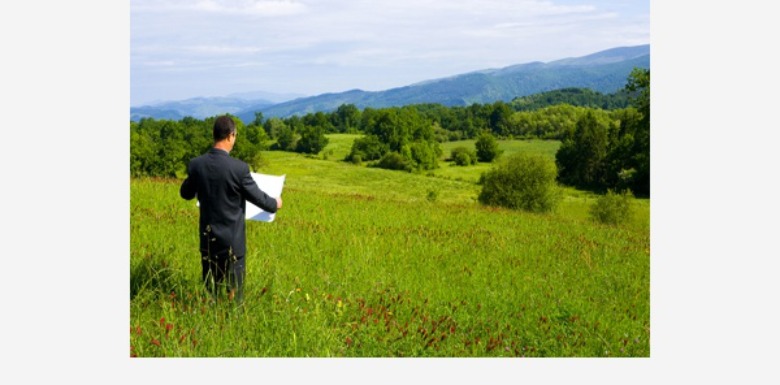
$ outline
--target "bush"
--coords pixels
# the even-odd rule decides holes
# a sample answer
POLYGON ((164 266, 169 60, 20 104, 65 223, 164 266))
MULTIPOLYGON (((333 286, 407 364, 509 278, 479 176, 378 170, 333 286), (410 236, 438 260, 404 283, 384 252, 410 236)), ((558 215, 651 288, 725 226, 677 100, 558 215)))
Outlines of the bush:
POLYGON ((483 187, 477 199, 483 204, 493 206, 498 206, 535 212, 548 212, 554 209, 561 197, 560 190, 555 181, 557 174, 557 170, 553 161, 541 155, 530 155, 519 153, 482 175, 479 182, 483 187))
POLYGON ((361 161, 367 161, 379 159, 389 151, 388 146, 380 141, 378 137, 374 135, 368 135, 354 141, 349 155, 347 156, 346 160, 350 160, 359 154, 361 161))
POLYGON ((609 189, 606 194, 598 198, 591 208, 590 214, 593 219, 601 223, 615 225, 627 223, 632 220, 633 214, 632 201, 634 197, 630 190, 626 190, 621 193, 616 193, 609 189))
POLYGON ((416 169, 425 170, 430 170, 438 167, 437 156, 437 151, 438 143, 434 142, 426 142, 418 141, 410 144, 409 147, 411 161, 414 163, 416 169))
POLYGON ((381 168, 393 170, 400 170, 409 171, 413 170, 407 159, 400 154, 396 152, 389 152, 384 155, 376 165, 376 167, 381 168))
POLYGON ((491 162, 495 159, 503 152, 499 150, 498 143, 493 135, 489 133, 485 132, 480 135, 477 140, 475 144, 477 157, 482 162, 491 162))
POLYGON ((252 158, 250 163, 249 164, 254 172, 258 172, 269 165, 269 163, 267 159, 262 155, 262 152, 258 151, 252 158))
POLYGON ((294 151, 301 136, 292 129, 286 126, 281 128, 277 135, 277 141, 274 149, 285 151, 294 151))
POLYGON ((461 166, 465 166, 472 165, 477 163, 477 156, 476 152, 465 147, 458 147, 453 149, 451 153, 451 158, 456 165, 461 166))
POLYGON ((295 146, 295 151, 300 153, 313 154, 317 154, 325 148, 329 142, 329 140, 325 135, 325 130, 318 126, 304 126, 300 135, 300 137, 295 146))
POLYGON ((349 162, 350 161, 354 164, 358 165, 362 164, 363 158, 363 154, 360 152, 356 152, 358 153, 354 153, 350 154, 347 158, 349 162))

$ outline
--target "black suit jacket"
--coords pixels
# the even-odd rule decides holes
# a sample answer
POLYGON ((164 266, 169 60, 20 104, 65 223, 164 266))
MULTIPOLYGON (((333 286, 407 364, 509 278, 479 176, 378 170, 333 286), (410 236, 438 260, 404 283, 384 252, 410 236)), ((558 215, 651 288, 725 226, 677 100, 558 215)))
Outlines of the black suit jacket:
POLYGON ((208 152, 191 160, 187 167, 188 176, 181 185, 180 196, 188 201, 196 197, 199 201, 200 219, 199 224, 200 248, 202 255, 222 255, 232 249, 232 253, 237 256, 244 256, 246 252, 245 241, 245 216, 247 200, 266 211, 275 213, 277 209, 277 201, 260 190, 251 176, 248 165, 242 161, 229 156, 228 152, 212 147, 208 152))

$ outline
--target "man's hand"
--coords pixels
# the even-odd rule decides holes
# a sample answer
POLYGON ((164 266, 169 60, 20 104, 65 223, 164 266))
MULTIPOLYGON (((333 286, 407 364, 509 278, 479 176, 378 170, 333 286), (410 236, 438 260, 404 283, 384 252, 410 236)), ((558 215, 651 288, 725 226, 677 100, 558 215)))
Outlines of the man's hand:
POLYGON ((277 202, 277 209, 281 208, 282 206, 282 199, 281 197, 277 197, 275 198, 277 202))

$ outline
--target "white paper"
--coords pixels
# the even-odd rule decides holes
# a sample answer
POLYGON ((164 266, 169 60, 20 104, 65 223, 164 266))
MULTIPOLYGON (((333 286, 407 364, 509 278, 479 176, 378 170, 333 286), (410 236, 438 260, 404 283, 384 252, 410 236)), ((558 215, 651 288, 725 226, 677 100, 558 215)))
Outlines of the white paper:
MULTIPOLYGON (((286 174, 279 176, 254 173, 250 173, 253 178, 260 189, 261 190, 273 198, 280 197, 282 192, 286 174)), ((275 213, 270 213, 263 210, 248 201, 247 200, 246 209, 246 219, 267 222, 272 222, 275 217, 275 213)))
MULTIPOLYGON (((260 189, 268 195, 274 198, 280 197, 282 192, 286 175, 277 176, 264 174, 250 173, 252 177, 260 189)), ((269 222, 273 222, 276 213, 270 213, 265 211, 246 200, 246 220, 251 220, 269 222)), ((195 204, 199 206, 199 201, 195 204)))

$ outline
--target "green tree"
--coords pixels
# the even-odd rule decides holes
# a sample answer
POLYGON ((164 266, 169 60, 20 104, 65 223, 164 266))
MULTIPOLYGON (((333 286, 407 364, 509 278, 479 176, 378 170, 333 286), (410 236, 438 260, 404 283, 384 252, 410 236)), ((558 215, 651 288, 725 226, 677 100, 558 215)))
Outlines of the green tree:
POLYGON ((483 132, 478 138, 475 144, 476 152, 479 161, 484 162, 491 162, 497 158, 502 152, 499 148, 498 142, 493 135, 487 132, 483 132))
POLYGON ((276 139, 280 131, 287 125, 281 119, 274 117, 266 120, 263 126, 269 138, 276 139))
POLYGON ((385 144, 381 142, 379 138, 375 135, 367 135, 362 138, 356 139, 353 143, 350 153, 345 160, 356 162, 356 156, 360 156, 360 161, 367 161, 379 159, 389 151, 389 147, 385 144))
POLYGON ((450 157, 455 164, 459 166, 467 166, 472 165, 477 163, 478 161, 477 155, 475 151, 463 146, 459 146, 452 150, 450 157))
POLYGON ((327 145, 329 141, 325 134, 325 129, 321 126, 304 126, 304 128, 300 134, 300 137, 296 144, 296 152, 315 154, 319 153, 327 145))
POLYGON ((505 137, 511 134, 511 120, 510 119, 514 112, 508 104, 497 100, 490 108, 492 109, 489 116, 489 128, 496 136, 505 137))
POLYGON ((399 153, 397 152, 388 152, 382 157, 376 165, 376 167, 381 168, 393 170, 401 170, 410 172, 413 168, 408 159, 399 153))
POLYGON ((557 173, 556 167, 553 161, 543 156, 520 153, 514 155, 482 175, 479 182, 483 187, 477 199, 483 204, 493 206, 498 206, 535 212, 545 212, 552 211, 558 203, 561 197, 560 190, 555 181, 557 173))
POLYGON ((355 133, 359 129, 361 116, 360 110, 353 104, 341 104, 332 115, 332 122, 338 132, 345 133, 355 133))
POLYGON ((297 143, 301 136, 295 132, 290 126, 284 125, 280 130, 277 136, 276 141, 274 148, 279 150, 286 151, 294 151, 297 147, 297 143))
POLYGON ((236 142, 231 154, 233 156, 244 161, 255 170, 259 169, 262 165, 262 159, 257 155, 268 148, 268 137, 262 125, 251 124, 251 125, 243 127, 243 130, 239 130, 239 134, 237 135, 236 142))
POLYGON ((130 158, 131 176, 137 177, 140 176, 150 176, 154 173, 152 162, 157 152, 155 142, 151 136, 141 131, 138 123, 131 123, 130 138, 130 158))
POLYGON ((620 191, 636 187, 636 169, 637 165, 634 158, 635 144, 635 137, 637 128, 642 116, 635 108, 629 108, 613 111, 613 117, 617 123, 617 128, 610 132, 609 145, 607 157, 605 161, 606 165, 606 187, 620 191))
POLYGON ((409 144, 410 158, 414 164, 414 168, 420 170, 430 170, 438 167, 438 154, 440 151, 438 142, 432 141, 416 141, 409 144))
POLYGON ((255 117, 253 121, 249 124, 251 125, 258 126, 262 126, 264 122, 264 118, 263 113, 258 111, 254 113, 255 117))
MULTIPOLYGON (((323 112, 319 111, 312 114, 311 113, 304 116, 302 120, 304 126, 313 127, 317 127, 321 128, 325 132, 334 132, 334 127, 328 115, 323 112)), ((298 130, 299 133, 302 133, 302 130, 298 130)))
POLYGON ((650 110, 650 69, 645 69, 636 68, 630 73, 626 89, 632 96, 630 100, 632 105, 643 115, 636 128, 636 132, 634 136, 634 144, 632 161, 635 166, 636 173, 633 179, 632 188, 635 194, 649 196, 650 192, 650 119, 651 115, 650 110))
POLYGON ((585 188, 599 188, 604 186, 605 168, 605 161, 607 153, 608 139, 608 131, 605 123, 598 120, 594 114, 590 111, 578 121, 573 138, 564 141, 556 154, 556 162, 560 171, 559 179, 562 183, 585 188))

